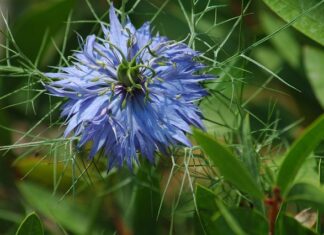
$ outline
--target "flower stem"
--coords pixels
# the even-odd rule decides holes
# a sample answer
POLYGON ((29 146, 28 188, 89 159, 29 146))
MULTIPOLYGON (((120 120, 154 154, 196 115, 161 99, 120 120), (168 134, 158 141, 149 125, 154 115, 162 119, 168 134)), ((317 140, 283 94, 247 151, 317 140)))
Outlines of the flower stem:
POLYGON ((269 231, 269 235, 275 235, 275 225, 278 214, 280 210, 280 208, 282 201, 281 193, 279 188, 277 187, 276 186, 273 190, 273 194, 272 197, 268 198, 265 200, 265 204, 269 207, 268 215, 269 231))

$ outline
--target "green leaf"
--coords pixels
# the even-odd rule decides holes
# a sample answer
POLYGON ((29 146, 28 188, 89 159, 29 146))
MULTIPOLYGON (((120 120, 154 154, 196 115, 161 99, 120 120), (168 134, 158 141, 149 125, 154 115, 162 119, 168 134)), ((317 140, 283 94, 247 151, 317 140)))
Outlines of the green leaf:
MULTIPOLYGON (((50 55, 54 55, 56 51, 52 44, 51 38, 59 39, 56 43, 58 44, 63 41, 64 32, 66 25, 65 23, 72 8, 74 4, 74 0, 49 0, 35 3, 30 9, 24 13, 14 26, 13 30, 15 39, 18 45, 22 50, 26 56, 32 60, 36 59, 44 38, 45 38, 45 52, 53 54, 50 55), (44 36, 48 33, 47 38, 44 36)), ((49 54, 46 55, 48 58, 49 54)))
MULTIPOLYGON (((223 224, 227 223, 230 228, 231 231, 234 232, 235 235, 247 235, 247 233, 245 233, 241 226, 232 214, 228 209, 222 202, 220 199, 219 201, 216 197, 216 203, 219 209, 219 212, 224 220, 225 223, 221 223, 223 224)), ((224 230, 222 228, 220 232, 220 234, 224 234, 224 230)), ((228 234, 230 233, 225 233, 228 234)))
POLYGON ((197 234, 204 234, 204 233, 212 235, 217 228, 216 223, 214 223, 211 219, 212 217, 218 210, 215 200, 216 195, 209 189, 203 186, 199 185, 197 185, 196 191, 195 196, 196 194, 196 200, 197 204, 199 225, 197 225, 197 230, 198 228, 197 234), (203 231, 200 230, 201 226, 203 231))
POLYGON ((289 192, 286 199, 287 202, 297 201, 301 201, 305 202, 309 204, 313 207, 322 211, 324 211, 324 191, 321 187, 317 187, 311 184, 303 183, 299 183, 295 185, 294 185, 289 192))
POLYGON ((318 170, 317 158, 313 155, 315 154, 310 154, 310 155, 305 161, 302 165, 295 178, 295 183, 310 183, 308 184, 318 185, 319 183, 319 178, 320 178, 317 170, 318 170))
POLYGON ((316 41, 322 45, 324 45, 324 5, 324 1, 314 0, 298 0, 300 1, 292 0, 263 0, 271 9, 283 19, 287 22, 290 22, 296 20, 292 26, 312 39, 316 41))
MULTIPOLYGON (((268 233, 268 227, 267 220, 260 214, 255 211, 248 208, 237 208, 233 209, 230 209, 229 212, 233 218, 235 218, 236 222, 244 232, 245 234, 252 235, 267 235, 268 233)), ((216 229, 211 234, 216 235, 214 234, 222 235, 226 234, 227 235, 234 235, 238 234, 234 232, 232 226, 226 220, 224 216, 219 216, 221 217, 216 217, 216 220, 214 221, 214 225, 216 229)))
POLYGON ((64 200, 60 200, 60 198, 54 196, 46 190, 34 184, 23 182, 25 183, 19 183, 18 187, 21 193, 30 205, 49 218, 63 226, 72 232, 78 234, 85 234, 87 230, 90 225, 90 218, 88 217, 89 209, 81 206, 77 206, 74 201, 69 200, 69 198, 65 198, 64 200))
POLYGON ((283 195, 287 192, 289 186, 293 182, 301 167, 307 158, 311 153, 324 138, 324 115, 321 115, 316 121, 307 128, 302 136, 298 139, 295 142, 290 148, 287 153, 280 167, 278 174, 277 180, 277 184, 280 188, 283 195))
POLYGON ((147 163, 143 163, 136 177, 140 183, 135 188, 133 206, 132 222, 134 233, 137 234, 146 235, 157 234, 158 228, 157 214, 159 209, 159 205, 161 200, 161 196, 159 187, 157 187, 159 184, 159 176, 157 172, 147 163), (145 226, 142 225, 145 224, 145 226))
POLYGON ((204 231, 197 231, 197 234, 220 235, 234 235, 239 234, 260 235, 267 234, 268 228, 267 221, 263 216, 249 208, 239 208, 229 209, 224 206, 219 200, 214 192, 204 186, 198 185, 196 191, 196 198, 200 221, 204 231), (236 229, 232 228, 236 227, 236 229))
POLYGON ((324 60, 324 50, 309 46, 308 46, 304 48, 304 62, 308 78, 315 93, 317 98, 323 107, 324 107, 324 78, 323 80, 324 68, 323 64, 324 60))
POLYGON ((277 230, 275 234, 282 235, 316 235, 316 233, 309 229, 305 227, 292 217, 285 215, 283 215, 280 219, 277 226, 277 230))
POLYGON ((25 217, 25 218, 20 225, 16 233, 16 235, 43 235, 44 233, 42 225, 40 220, 38 216, 33 212, 25 217))
POLYGON ((256 198, 261 199, 263 198, 263 194, 260 190, 256 182, 246 168, 238 158, 231 153, 229 149, 219 143, 213 138, 207 134, 195 129, 194 134, 195 138, 209 157, 211 161, 215 164, 224 178, 233 184, 239 189, 247 193, 256 198))
MULTIPOLYGON (((300 62, 300 47, 293 35, 290 29, 287 29, 283 30, 279 33, 273 36, 270 40, 273 44, 277 50, 277 54, 278 52, 282 57, 286 59, 290 65, 294 67, 298 67, 300 62)), ((274 32, 283 26, 284 24, 282 21, 268 13, 265 11, 260 14, 260 17, 261 23, 267 34, 270 34, 274 32)))

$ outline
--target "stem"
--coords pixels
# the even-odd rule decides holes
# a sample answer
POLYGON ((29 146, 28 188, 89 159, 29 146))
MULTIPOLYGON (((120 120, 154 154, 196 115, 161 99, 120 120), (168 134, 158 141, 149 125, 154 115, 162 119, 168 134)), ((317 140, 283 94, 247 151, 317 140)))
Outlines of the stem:
POLYGON ((268 198, 265 200, 265 204, 269 207, 268 215, 269 231, 269 235, 275 235, 275 228, 276 220, 280 210, 280 208, 282 201, 280 189, 277 187, 276 186, 273 190, 273 194, 272 197, 268 198))
POLYGON ((121 23, 123 27, 125 26, 126 22, 126 16, 125 7, 128 1, 129 0, 122 0, 122 3, 120 11, 121 11, 121 23))

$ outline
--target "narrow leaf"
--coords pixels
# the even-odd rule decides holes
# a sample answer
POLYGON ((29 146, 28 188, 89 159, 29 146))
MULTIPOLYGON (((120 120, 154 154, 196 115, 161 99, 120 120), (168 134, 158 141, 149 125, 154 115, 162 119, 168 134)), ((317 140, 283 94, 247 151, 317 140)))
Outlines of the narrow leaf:
POLYGON ((73 201, 66 198, 60 202, 60 198, 52 195, 52 193, 37 185, 30 183, 25 182, 18 184, 18 188, 23 196, 26 200, 31 206, 39 211, 45 216, 51 219, 57 223, 63 226, 67 229, 76 234, 86 234, 87 228, 89 227, 90 219, 92 219, 87 216, 87 212, 89 212, 89 207, 82 205, 77 206, 73 201))
POLYGON ((221 201, 216 199, 217 200, 215 200, 220 212, 222 215, 227 224, 228 224, 233 232, 237 235, 247 235, 243 230, 239 223, 238 223, 230 212, 221 201))
POLYGON ((212 217, 218 210, 215 200, 216 195, 209 189, 203 186, 199 185, 197 185, 196 192, 195 192, 198 210, 198 219, 199 224, 197 224, 197 234, 205 234, 210 235, 215 234, 215 232, 217 228, 217 224, 212 221, 212 217))
POLYGON ((209 157, 211 161, 215 164, 224 178, 233 184, 239 189, 249 194, 254 197, 261 199, 263 198, 263 194, 260 190, 257 184, 251 175, 246 168, 238 158, 231 153, 229 149, 219 143, 213 138, 207 134, 202 132, 198 130, 194 130, 194 134, 195 138, 209 157))
POLYGON ((280 188, 283 195, 287 192, 287 190, 290 185, 294 180, 298 172, 305 161, 311 152, 316 148, 320 141, 324 139, 324 115, 322 115, 311 125, 307 128, 303 135, 293 144, 287 153, 278 173, 277 184, 280 188))
POLYGON ((35 213, 30 213, 32 214, 27 215, 20 225, 16 233, 16 235, 43 235, 44 233, 43 228, 41 222, 39 218, 35 213))

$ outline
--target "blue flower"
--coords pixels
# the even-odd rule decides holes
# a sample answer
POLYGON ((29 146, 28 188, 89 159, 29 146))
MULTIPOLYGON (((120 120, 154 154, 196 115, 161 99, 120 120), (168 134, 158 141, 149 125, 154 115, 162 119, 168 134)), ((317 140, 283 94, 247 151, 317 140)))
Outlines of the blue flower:
POLYGON ((62 109, 62 116, 66 117, 67 126, 64 134, 66 138, 72 131, 75 137, 81 137, 77 146, 82 147, 88 142, 92 143, 90 158, 94 157, 99 152, 108 157, 109 168, 116 166, 121 167, 125 161, 131 169, 134 162, 138 162, 139 153, 153 163, 156 151, 167 155, 170 146, 179 145, 192 146, 185 133, 190 133, 190 125, 203 128, 201 112, 195 103, 208 93, 199 83, 214 77, 202 74, 202 69, 206 67, 197 61, 198 52, 191 49, 185 44, 169 40, 165 37, 151 34, 149 22, 136 30, 128 18, 124 26, 120 23, 112 5, 110 11, 110 27, 102 26, 104 37, 100 38, 93 35, 87 36, 82 50, 75 53, 73 63, 67 67, 60 67, 58 73, 45 73, 53 81, 46 85, 47 90, 55 96, 64 97, 68 99, 62 109))

